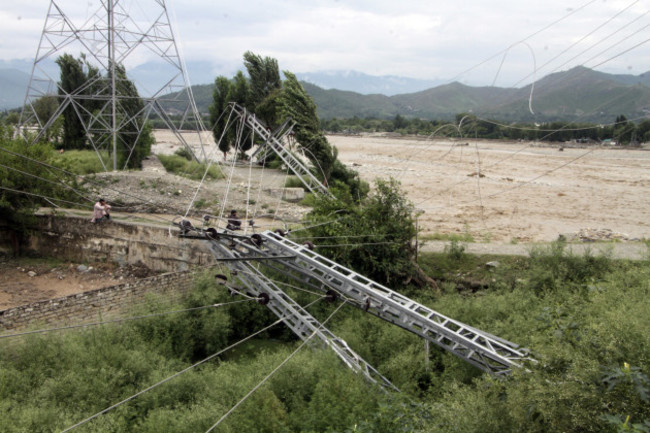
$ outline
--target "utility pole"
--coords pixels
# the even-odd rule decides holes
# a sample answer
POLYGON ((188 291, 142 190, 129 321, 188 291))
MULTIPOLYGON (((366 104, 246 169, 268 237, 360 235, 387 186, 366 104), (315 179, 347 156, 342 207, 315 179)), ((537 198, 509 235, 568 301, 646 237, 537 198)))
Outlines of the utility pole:
POLYGON ((114 15, 114 0, 108 0, 107 4, 108 26, 108 60, 110 69, 111 83, 111 107, 112 111, 111 118, 111 136, 113 152, 113 171, 117 171, 117 142, 116 107, 116 87, 115 64, 115 38, 114 15))

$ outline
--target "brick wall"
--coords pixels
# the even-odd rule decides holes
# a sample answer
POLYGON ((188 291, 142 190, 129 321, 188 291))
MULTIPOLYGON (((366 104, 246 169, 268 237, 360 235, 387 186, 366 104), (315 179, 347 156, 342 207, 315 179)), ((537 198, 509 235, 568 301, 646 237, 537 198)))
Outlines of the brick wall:
POLYGON ((196 273, 191 271, 183 271, 161 274, 153 277, 145 278, 133 283, 128 283, 94 290, 49 300, 41 301, 0 311, 0 330, 16 330, 38 324, 38 326, 60 326, 68 324, 77 324, 104 320, 116 315, 127 307, 143 300, 146 294, 153 293, 164 295, 168 299, 179 299, 191 290, 196 273))

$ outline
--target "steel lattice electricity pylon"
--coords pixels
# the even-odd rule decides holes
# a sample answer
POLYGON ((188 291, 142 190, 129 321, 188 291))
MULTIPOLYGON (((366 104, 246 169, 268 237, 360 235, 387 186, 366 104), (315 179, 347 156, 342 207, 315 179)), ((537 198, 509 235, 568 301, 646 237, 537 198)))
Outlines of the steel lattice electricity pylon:
POLYGON ((31 141, 38 140, 52 128, 58 118, 67 110, 68 115, 74 113, 81 124, 88 144, 95 150, 105 169, 117 169, 117 154, 122 151, 121 158, 125 167, 145 129, 146 122, 156 116, 163 121, 179 140, 197 159, 206 157, 204 146, 206 131, 196 106, 184 64, 172 28, 169 12, 164 0, 101 0, 88 2, 88 10, 95 10, 84 17, 68 16, 59 5, 62 1, 51 0, 35 59, 20 122, 20 132, 31 141), (51 64, 65 53, 82 59, 87 79, 77 89, 62 85, 59 77, 51 77, 51 64), (151 88, 131 76, 128 68, 147 61, 159 61, 158 76, 164 76, 164 84, 151 88), (38 108, 44 96, 57 100, 56 109, 47 111, 38 108), (197 134, 200 148, 192 148, 184 137, 188 133, 197 134), (113 155, 107 161, 106 153, 113 155))

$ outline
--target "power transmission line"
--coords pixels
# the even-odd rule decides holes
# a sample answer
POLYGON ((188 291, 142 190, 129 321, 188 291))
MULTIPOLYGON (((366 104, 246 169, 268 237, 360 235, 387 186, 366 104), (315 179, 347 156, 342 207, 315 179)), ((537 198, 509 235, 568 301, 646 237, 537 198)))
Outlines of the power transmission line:
POLYGON ((244 302, 249 302, 256 299, 244 299, 246 300, 241 300, 224 303, 220 303, 209 305, 165 312, 137 316, 117 319, 98 322, 80 324, 58 327, 36 330, 17 333, 0 335, 0 339, 10 338, 29 335, 46 333, 49 332, 74 329, 83 328, 108 324, 112 324, 163 316, 181 313, 221 307, 244 302))

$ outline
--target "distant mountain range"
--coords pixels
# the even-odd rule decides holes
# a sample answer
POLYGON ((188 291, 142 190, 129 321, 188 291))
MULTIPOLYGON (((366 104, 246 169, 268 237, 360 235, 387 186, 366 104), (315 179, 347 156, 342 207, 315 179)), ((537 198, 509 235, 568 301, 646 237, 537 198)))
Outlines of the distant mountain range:
MULTIPOLYGON (((335 89, 353 91, 362 94, 382 94, 388 96, 419 91, 441 84, 443 80, 423 80, 394 76, 373 76, 355 71, 321 71, 310 73, 300 73, 296 74, 300 80, 311 83, 325 89, 335 89)), ((9 109, 18 107, 23 103, 32 68, 32 60, 23 60, 0 61, 0 109, 9 109)), ((148 89, 159 89, 169 80, 169 76, 161 73, 162 69, 158 62, 149 62, 129 70, 129 76, 133 78, 137 85, 145 83, 148 89)), ((191 84, 200 86, 213 83, 217 75, 211 62, 205 61, 193 61, 186 64, 191 84)), ((45 71, 48 76, 58 78, 59 73, 58 66, 50 59, 39 64, 45 71)))
MULTIPOLYGON (((611 123, 619 115, 624 114, 629 120, 650 116, 650 72, 636 76, 606 74, 582 67, 577 67, 568 71, 555 73, 541 79, 534 84, 530 106, 531 85, 520 88, 473 87, 455 82, 416 92, 390 96, 379 94, 363 94, 356 92, 333 89, 327 90, 307 82, 301 82, 317 105, 319 117, 327 119, 336 117, 340 118, 361 117, 392 118, 398 115, 428 119, 451 120, 458 113, 469 112, 492 119, 507 122, 517 121, 542 122, 559 120, 601 123, 611 123)), ((212 100, 212 85, 192 86, 199 110, 206 113, 212 100)))
POLYGON ((309 83, 324 89, 335 89, 345 91, 352 91, 364 95, 379 94, 389 96, 416 92, 443 84, 445 80, 438 79, 432 80, 425 80, 394 76, 374 76, 356 71, 347 71, 336 70, 332 71, 322 71, 310 73, 297 73, 296 75, 299 80, 309 83))
POLYGON ((390 96, 361 94, 336 90, 326 90, 307 83, 302 83, 315 100, 321 118, 346 117, 367 117, 390 118, 398 115, 428 119, 451 119, 458 113, 468 112, 502 121, 538 121, 571 120, 594 122, 612 122, 616 116, 622 114, 631 119, 650 115, 650 72, 638 76, 605 74, 582 67, 577 67, 568 71, 551 74, 531 85, 521 88, 471 87, 456 82, 413 93, 390 96))
POLYGON ((8 69, 0 69, 0 109, 10 109, 20 107, 23 103, 25 98, 26 90, 29 84, 30 75, 17 69, 12 68, 8 69))
MULTIPOLYGON (((590 122, 612 122, 620 113, 631 119, 650 116, 650 72, 638 75, 624 75, 608 74, 581 67, 577 67, 567 71, 551 74, 530 85, 520 88, 474 87, 455 82, 440 85, 438 80, 427 81, 393 76, 372 76, 353 71, 332 71, 297 74, 306 90, 315 100, 320 118, 363 117, 392 118, 397 115, 427 119, 451 119, 458 113, 468 112, 504 122, 570 120, 590 122), (532 102, 528 106, 532 89, 532 102)), ((0 62, 0 110, 22 106, 31 68, 28 61, 16 61, 12 63, 0 62)), ((192 82, 214 82, 208 61, 187 64, 192 82)), ((212 99, 212 83, 192 86, 199 110, 206 114, 212 99)), ((156 64, 146 64, 128 72, 137 81, 142 80, 152 87, 156 87, 156 64)))

